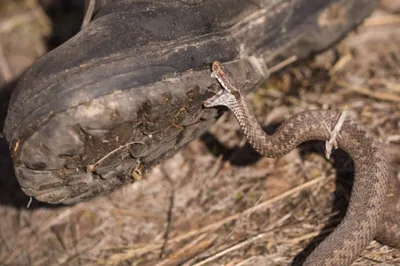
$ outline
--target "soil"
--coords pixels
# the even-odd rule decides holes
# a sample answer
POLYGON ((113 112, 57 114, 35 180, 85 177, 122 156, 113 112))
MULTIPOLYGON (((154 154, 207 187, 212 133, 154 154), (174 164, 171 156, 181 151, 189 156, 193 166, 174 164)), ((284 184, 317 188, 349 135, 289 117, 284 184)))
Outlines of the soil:
MULTIPOLYGON (((248 145, 232 113, 226 113, 209 132, 193 142, 172 158, 141 176, 142 180, 105 196, 72 206, 52 206, 33 201, 28 209, 29 198, 23 194, 13 176, 4 140, 1 144, 0 170, 0 265, 252 265, 287 265, 294 260, 301 261, 340 221, 344 214, 352 183, 353 168, 351 159, 343 152, 337 150, 331 160, 324 159, 324 143, 309 141, 281 159, 262 158, 248 145)), ((291 115, 307 109, 348 108, 350 116, 370 128, 383 143, 395 146, 400 143, 400 17, 397 1, 383 0, 381 5, 362 25, 331 49, 306 61, 298 62, 274 75, 262 86, 251 94, 248 99, 260 123, 270 132, 291 115)), ((13 81, 40 56, 69 37, 78 27, 74 24, 55 37, 50 18, 63 17, 77 21, 81 19, 81 5, 63 6, 63 1, 41 1, 42 6, 35 0, 3 0, 0 4, 0 73, 1 97, 7 97, 12 88, 13 81)), ((400 265, 400 250, 393 249, 373 241, 354 265, 400 265)))

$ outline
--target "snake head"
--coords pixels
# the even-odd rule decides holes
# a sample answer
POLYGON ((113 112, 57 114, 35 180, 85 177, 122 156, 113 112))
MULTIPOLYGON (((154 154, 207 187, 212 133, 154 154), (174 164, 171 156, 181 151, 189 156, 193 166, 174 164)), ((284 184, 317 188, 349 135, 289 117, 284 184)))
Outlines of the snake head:
POLYGON ((242 96, 240 91, 231 77, 229 73, 222 65, 219 61, 214 61, 212 65, 212 77, 215 77, 221 85, 222 89, 212 97, 208 99, 203 103, 205 107, 225 106, 229 107, 232 103, 236 103, 242 96))

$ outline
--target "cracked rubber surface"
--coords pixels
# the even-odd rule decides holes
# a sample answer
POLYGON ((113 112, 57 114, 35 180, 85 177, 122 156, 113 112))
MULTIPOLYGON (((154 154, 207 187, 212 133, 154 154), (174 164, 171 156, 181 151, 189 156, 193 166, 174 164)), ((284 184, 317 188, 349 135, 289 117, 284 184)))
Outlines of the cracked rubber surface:
POLYGON ((337 41, 358 24, 372 11, 376 1, 368 0, 341 1, 327 0, 314 1, 310 0, 276 1, 261 0, 145 1, 122 0, 117 2, 110 1, 97 12, 93 21, 72 39, 39 60, 24 74, 12 96, 4 130, 12 154, 15 172, 23 191, 41 201, 52 203, 75 203, 99 194, 103 194, 134 180, 144 171, 177 152, 183 146, 204 132, 219 115, 217 110, 203 109, 202 102, 218 90, 218 84, 210 76, 210 63, 216 59, 224 63, 248 92, 269 75, 266 67, 292 55, 303 58, 314 52, 320 51, 337 41))

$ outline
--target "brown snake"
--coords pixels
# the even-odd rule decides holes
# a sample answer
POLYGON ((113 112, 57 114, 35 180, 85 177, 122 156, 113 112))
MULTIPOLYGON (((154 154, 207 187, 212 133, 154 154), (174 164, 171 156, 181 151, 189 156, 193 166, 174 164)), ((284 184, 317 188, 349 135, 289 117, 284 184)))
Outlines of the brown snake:
MULTIPOLYGON (((396 247, 400 247, 400 185, 390 168, 381 144, 375 138, 366 128, 346 118, 336 138, 338 146, 350 155, 354 161, 355 171, 354 183, 348 208, 345 216, 342 221, 335 229, 307 258, 304 265, 351 265, 374 238, 386 244, 396 247)), ((336 111, 324 111, 318 110, 306 111, 296 115, 283 123, 273 135, 268 135, 264 132, 246 103, 245 98, 227 70, 222 67, 221 63, 215 61, 212 66, 213 73, 221 85, 223 89, 214 96, 204 102, 204 107, 226 106, 233 112, 252 147, 263 156, 272 157, 279 157, 291 151, 303 142, 310 140, 328 141, 331 137, 331 131, 338 122, 340 113, 336 111)))

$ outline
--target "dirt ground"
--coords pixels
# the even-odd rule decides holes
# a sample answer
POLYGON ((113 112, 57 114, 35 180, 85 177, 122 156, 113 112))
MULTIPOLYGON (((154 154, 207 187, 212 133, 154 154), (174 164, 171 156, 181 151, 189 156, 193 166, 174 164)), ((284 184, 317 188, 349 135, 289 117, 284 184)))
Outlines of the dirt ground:
MULTIPOLYGON (((22 194, 11 172, 7 155, 3 150, 0 161, 0 265, 220 265, 287 265, 294 260, 299 261, 340 222, 345 210, 352 182, 352 163, 348 156, 338 150, 329 162, 323 156, 323 144, 316 142, 307 143, 280 159, 261 158, 248 145, 233 115, 227 112, 209 132, 193 142, 172 158, 144 175, 142 180, 105 196, 72 206, 50 206, 34 201, 28 210, 29 198, 22 194)), ((374 132, 384 144, 400 144, 400 7, 396 1, 384 0, 379 8, 359 27, 335 47, 305 62, 300 62, 271 77, 264 85, 247 97, 260 121, 269 132, 292 114, 309 109, 348 108, 349 116, 360 121, 374 132)), ((53 36, 51 21, 36 0, 1 0, 0 5, 0 85, 6 86, 51 46, 61 42, 73 33, 75 26, 53 36)), ((400 251, 373 241, 354 265, 400 265, 400 251)), ((59 14, 57 9, 47 9, 49 17, 59 14)), ((3 89, 0 96, 5 97, 7 89, 3 89)))

